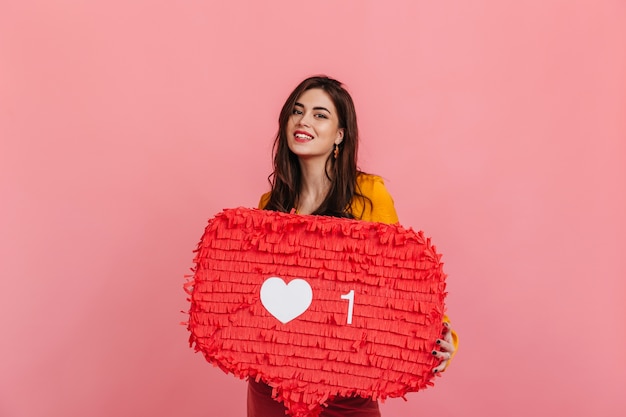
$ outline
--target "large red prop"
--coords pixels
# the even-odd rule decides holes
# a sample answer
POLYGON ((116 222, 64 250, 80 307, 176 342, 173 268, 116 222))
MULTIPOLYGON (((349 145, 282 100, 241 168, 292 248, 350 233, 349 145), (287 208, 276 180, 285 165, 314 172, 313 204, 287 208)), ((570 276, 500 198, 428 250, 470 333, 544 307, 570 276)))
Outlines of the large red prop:
POLYGON ((309 216, 239 208, 224 211, 211 219, 198 246, 193 279, 186 285, 191 298, 189 323, 190 343, 212 363, 226 372, 241 378, 249 377, 262 380, 272 386, 275 399, 284 403, 292 415, 297 417, 318 416, 324 402, 337 395, 345 396, 356 395, 375 398, 399 397, 432 385, 433 369, 439 362, 431 353, 436 347, 435 341, 441 335, 445 293, 445 278, 439 256, 423 234, 398 226, 319 216, 309 216))

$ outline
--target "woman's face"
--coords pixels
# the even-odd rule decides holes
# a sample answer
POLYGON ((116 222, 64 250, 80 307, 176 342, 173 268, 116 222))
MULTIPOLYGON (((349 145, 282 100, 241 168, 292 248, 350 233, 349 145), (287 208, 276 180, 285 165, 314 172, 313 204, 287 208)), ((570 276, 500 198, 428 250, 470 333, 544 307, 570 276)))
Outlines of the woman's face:
POLYGON ((333 150, 335 144, 339 144, 343 139, 344 129, 339 128, 339 121, 336 109, 329 95, 323 89, 309 89, 302 93, 301 96, 297 99, 288 122, 286 132, 289 149, 301 159, 309 159, 316 158, 325 161, 333 150))

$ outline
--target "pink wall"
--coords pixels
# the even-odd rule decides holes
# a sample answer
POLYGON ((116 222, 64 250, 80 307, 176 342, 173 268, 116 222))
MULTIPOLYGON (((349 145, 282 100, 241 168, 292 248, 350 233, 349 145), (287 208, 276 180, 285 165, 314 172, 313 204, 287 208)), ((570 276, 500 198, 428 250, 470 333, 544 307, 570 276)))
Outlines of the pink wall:
POLYGON ((403 224, 427 231, 443 254, 449 276, 449 312, 461 337, 461 351, 436 388, 384 404, 385 416, 566 416, 624 415, 626 277, 626 4, 622 1, 403 1, 233 2, 197 2, 31 0, 3 2, 0 14, 0 325, 0 415, 8 417, 73 416, 243 416, 245 384, 211 367, 187 347, 182 282, 207 218, 226 206, 254 205, 267 186, 271 143, 281 102, 302 77, 323 72, 344 80, 355 97, 362 127, 362 168, 385 176, 403 224))

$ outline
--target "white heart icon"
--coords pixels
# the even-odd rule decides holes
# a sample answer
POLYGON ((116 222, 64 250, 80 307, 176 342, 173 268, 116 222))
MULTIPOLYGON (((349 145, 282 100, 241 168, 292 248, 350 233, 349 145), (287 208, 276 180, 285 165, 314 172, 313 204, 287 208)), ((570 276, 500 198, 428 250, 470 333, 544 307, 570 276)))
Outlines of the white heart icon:
POLYGON ((303 314, 311 304, 313 295, 311 287, 308 282, 302 279, 295 279, 286 284, 281 278, 275 277, 271 277, 265 280, 261 287, 260 294, 261 303, 269 313, 281 322, 285 324, 303 314))

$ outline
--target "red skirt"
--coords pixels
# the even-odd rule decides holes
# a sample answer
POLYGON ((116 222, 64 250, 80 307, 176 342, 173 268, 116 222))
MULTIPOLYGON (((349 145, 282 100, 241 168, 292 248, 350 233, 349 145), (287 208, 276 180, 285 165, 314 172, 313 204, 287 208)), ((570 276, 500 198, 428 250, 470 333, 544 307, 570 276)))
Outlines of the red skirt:
MULTIPOLYGON (((250 380, 248 385, 247 406, 247 417, 286 417, 286 409, 282 403, 271 398, 272 388, 266 384, 250 380)), ((381 417, 377 401, 368 398, 356 397, 338 397, 333 400, 328 402, 328 407, 324 407, 320 417, 381 417)))

